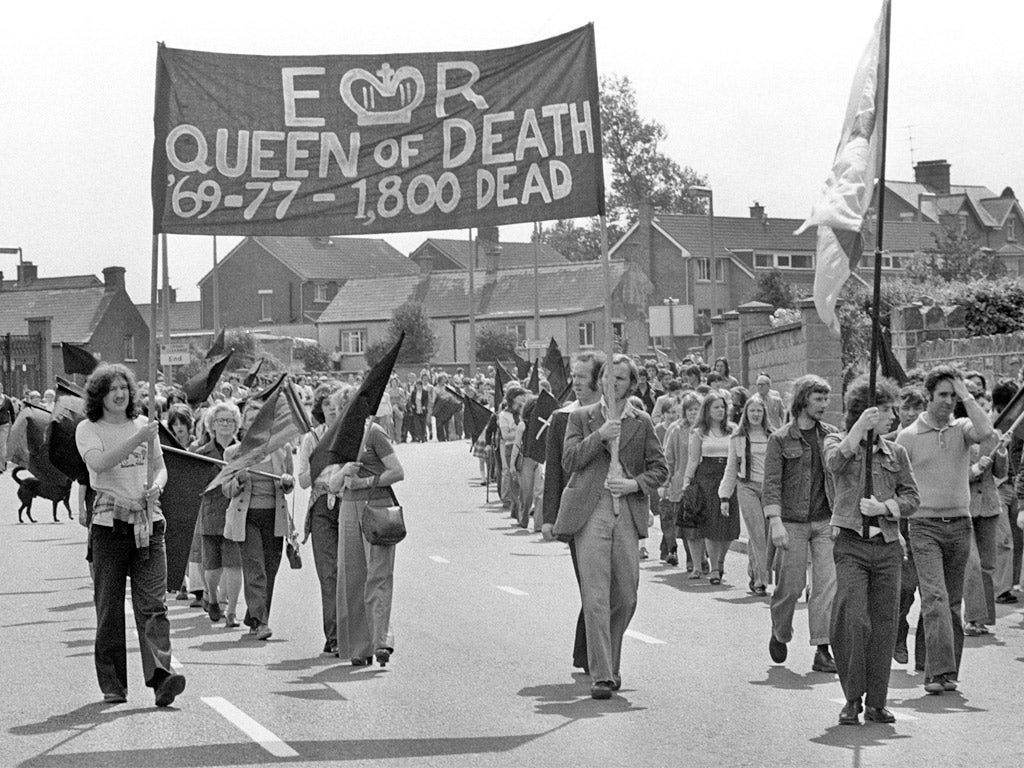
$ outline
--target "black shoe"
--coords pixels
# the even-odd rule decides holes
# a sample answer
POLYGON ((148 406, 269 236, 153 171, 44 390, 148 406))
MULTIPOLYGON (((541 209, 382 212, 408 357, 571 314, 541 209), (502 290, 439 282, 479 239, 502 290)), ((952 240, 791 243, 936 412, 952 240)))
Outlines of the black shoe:
POLYGON ((164 679, 157 687, 155 691, 155 703, 157 707, 168 707, 174 702, 175 698, 183 692, 186 684, 186 679, 182 674, 172 673, 167 675, 164 679))
POLYGON ((780 665, 786 661, 788 654, 787 645, 776 639, 773 633, 769 641, 768 647, 770 656, 773 662, 780 665))
POLYGON ((877 707, 866 706, 864 713, 864 720, 879 723, 891 723, 895 722, 895 717, 891 711, 884 707, 877 707))
POLYGON ((612 695, 614 683, 610 681, 598 681, 593 684, 591 688, 591 696, 593 699, 604 700, 610 699, 612 695))
POLYGON ((371 655, 370 657, 364 657, 352 658, 351 661, 352 666, 359 667, 368 666, 372 664, 374 659, 371 655))
POLYGON ((826 650, 816 650, 812 666, 812 670, 816 672, 831 673, 837 673, 837 668, 831 654, 826 650))
POLYGON ((860 725, 859 715, 862 706, 860 700, 848 700, 840 713, 838 721, 840 725, 860 725))
POLYGON ((893 657, 896 662, 900 664, 907 664, 909 660, 908 649, 904 646, 896 646, 893 653, 893 657))
POLYGON ((621 676, 616 673, 612 682, 612 691, 619 691, 621 687, 622 683, 621 676))
POLYGON ((215 602, 208 604, 208 614, 211 622, 219 622, 224 617, 219 604, 215 602))
POLYGON ((676 552, 672 551, 666 556, 665 561, 667 565, 674 566, 679 566, 679 561, 678 556, 676 552))
POLYGON ((375 651, 375 657, 377 662, 381 667, 385 667, 390 659, 393 649, 387 648, 380 648, 375 651))
POLYGON ((337 645, 332 641, 326 641, 321 655, 328 656, 337 656, 337 645))
POLYGON ((1011 592, 1007 591, 999 595, 995 598, 995 603, 1006 604, 1015 604, 1019 602, 1018 597, 1011 592))

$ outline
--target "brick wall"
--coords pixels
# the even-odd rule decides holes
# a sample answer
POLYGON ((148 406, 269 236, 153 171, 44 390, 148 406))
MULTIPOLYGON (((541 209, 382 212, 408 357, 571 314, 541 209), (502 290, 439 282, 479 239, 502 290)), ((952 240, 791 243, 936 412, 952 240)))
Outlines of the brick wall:
POLYGON ((823 377, 831 384, 833 393, 826 421, 841 426, 843 412, 842 387, 841 343, 820 320, 811 300, 798 301, 800 321, 773 328, 770 323, 772 308, 767 304, 752 302, 742 305, 738 309, 713 320, 713 338, 710 360, 723 355, 729 360, 733 375, 746 387, 751 390, 758 374, 763 371, 772 378, 773 389, 778 390, 788 404, 794 381, 805 374, 812 373, 823 377))
POLYGON ((967 337, 964 307, 913 304, 893 310, 891 317, 893 352, 906 369, 918 367, 926 369, 938 364, 954 364, 966 369, 980 371, 991 384, 1000 377, 1016 377, 1024 361, 1024 332, 976 337, 967 337))

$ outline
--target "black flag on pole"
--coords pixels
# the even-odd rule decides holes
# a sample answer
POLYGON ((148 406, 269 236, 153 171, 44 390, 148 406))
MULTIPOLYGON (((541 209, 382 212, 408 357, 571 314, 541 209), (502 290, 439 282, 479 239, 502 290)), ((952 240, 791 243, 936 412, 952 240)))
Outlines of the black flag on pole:
POLYGON ((550 382, 553 393, 563 393, 566 389, 569 383, 564 362, 558 345, 554 338, 552 337, 543 361, 543 365, 547 373, 548 381, 550 382))
MULTIPOLYGON (((167 584, 175 587, 183 583, 187 567, 188 559, 204 488, 218 473, 217 465, 195 458, 165 450, 163 458, 167 473, 167 481, 160 498, 161 511, 166 520, 165 542, 167 565, 167 584)), ((174 448, 181 447, 164 425, 160 423, 159 438, 162 446, 174 448)), ((222 492, 217 488, 216 493, 222 492)))
POLYGON ((363 438, 368 417, 376 414, 394 368, 405 335, 404 331, 394 346, 368 373, 359 389, 335 423, 324 435, 310 457, 310 478, 318 478, 325 468, 331 464, 356 461, 363 438))
POLYGON ((225 353, 225 329, 221 329, 210 348, 205 355, 205 359, 210 360, 225 353))
POLYGON ((513 358, 516 370, 516 378, 522 380, 529 376, 532 368, 530 361, 523 358, 513 350, 513 358))
POLYGON ((243 386, 250 388, 256 384, 258 380, 258 375, 265 359, 261 357, 248 371, 243 381, 243 386))
POLYGON ((65 342, 61 342, 61 348, 64 371, 68 374, 81 374, 86 376, 90 375, 99 364, 99 360, 90 352, 82 347, 65 342))
POLYGON ((184 384, 182 388, 188 402, 193 407, 204 402, 214 390, 232 355, 231 351, 208 366, 202 371, 191 378, 184 384))

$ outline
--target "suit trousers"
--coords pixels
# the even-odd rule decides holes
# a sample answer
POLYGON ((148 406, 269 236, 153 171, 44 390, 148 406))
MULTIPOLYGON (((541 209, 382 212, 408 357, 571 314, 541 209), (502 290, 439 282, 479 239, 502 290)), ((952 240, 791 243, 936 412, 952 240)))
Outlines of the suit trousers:
POLYGON ((331 645, 337 645, 337 583, 338 561, 338 522, 339 512, 337 502, 333 509, 327 507, 329 496, 325 494, 319 497, 306 514, 312 515, 311 524, 312 549, 315 568, 320 587, 322 610, 323 628, 326 642, 331 645))
POLYGON ((925 671, 926 681, 940 675, 958 676, 963 646, 963 626, 961 616, 965 567, 969 554, 972 531, 971 519, 966 516, 954 518, 910 518, 909 527, 921 596, 921 613, 923 618, 926 648, 925 671))
POLYGON ((639 536, 625 500, 620 503, 620 513, 615 515, 611 495, 605 491, 584 526, 575 537, 580 570, 582 597, 585 620, 590 675, 594 681, 611 681, 619 674, 623 636, 636 609, 639 580, 639 536))
POLYGON ((341 658, 357 659, 371 657, 376 649, 394 649, 394 639, 390 624, 394 581, 395 545, 386 546, 370 545, 362 535, 361 516, 365 501, 344 501, 340 502, 338 521, 337 569, 337 631, 338 653, 341 658))
POLYGON ((129 525, 116 523, 114 527, 94 525, 90 530, 94 575, 94 600, 97 616, 97 624, 94 655, 99 687, 103 693, 126 695, 128 690, 124 607, 125 579, 130 579, 132 605, 139 642, 145 685, 155 688, 171 673, 171 657, 170 628, 166 608, 167 572, 164 536, 165 523, 157 520, 154 524, 147 553, 136 547, 133 529, 129 525))
POLYGON ((541 531, 542 515, 541 507, 542 501, 544 477, 544 464, 524 456, 520 476, 520 506, 518 510, 518 525, 523 528, 528 527, 531 510, 534 516, 534 532, 541 531))
POLYGON ((841 529, 834 543, 833 552, 836 575, 836 595, 834 599, 829 636, 845 698, 849 701, 858 700, 866 694, 865 705, 882 708, 886 702, 892 655, 896 637, 902 550, 898 541, 886 543, 881 534, 866 540, 853 531, 841 529))
POLYGON ((776 550, 781 562, 778 584, 771 597, 770 608, 772 619, 772 631, 776 639, 784 643, 791 642, 793 634, 793 620, 796 604, 807 586, 808 555, 811 563, 811 593, 808 605, 810 644, 815 646, 829 643, 829 628, 836 589, 836 579, 830 523, 828 519, 804 523, 783 521, 789 537, 788 550, 776 550))
MULTIPOLYGON (((583 609, 581 605, 576 624, 573 651, 573 667, 589 669, 589 664, 587 648, 585 619, 583 609)), ((578 556, 574 537, 569 542, 569 548, 577 585, 581 590, 581 599, 582 593, 578 556)))
POLYGON ((966 565, 964 585, 964 621, 987 625, 994 625, 996 620, 995 605, 994 574, 996 563, 996 539, 1001 515, 989 517, 972 517, 974 534, 971 539, 968 560, 966 565))
POLYGON ((246 514, 245 529, 246 533, 242 548, 242 566, 244 581, 244 593, 247 609, 244 623, 251 627, 268 624, 275 582, 283 551, 283 537, 274 536, 276 509, 249 509, 246 514))

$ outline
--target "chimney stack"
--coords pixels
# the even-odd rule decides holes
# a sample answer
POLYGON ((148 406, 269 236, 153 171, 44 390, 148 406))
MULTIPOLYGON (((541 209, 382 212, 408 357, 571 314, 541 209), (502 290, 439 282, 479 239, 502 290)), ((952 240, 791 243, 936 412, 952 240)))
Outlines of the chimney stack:
POLYGON ((950 163, 943 159, 937 160, 921 161, 914 165, 915 178, 916 182, 925 186, 935 193, 941 195, 948 195, 950 191, 950 163))
POLYGON ((493 280, 496 276, 500 262, 501 247, 499 240, 499 229, 495 226, 479 228, 477 237, 479 250, 482 251, 487 281, 493 280))
POLYGON ((750 218, 755 220, 762 221, 766 218, 764 206, 755 200, 749 209, 750 218))
POLYGON ((110 292, 121 290, 125 290, 125 274, 126 270, 124 267, 113 266, 107 267, 102 270, 104 281, 105 291, 110 292))
POLYGON ((17 282, 19 288, 27 287, 37 279, 37 267, 33 262, 25 261, 18 265, 17 270, 17 282))

